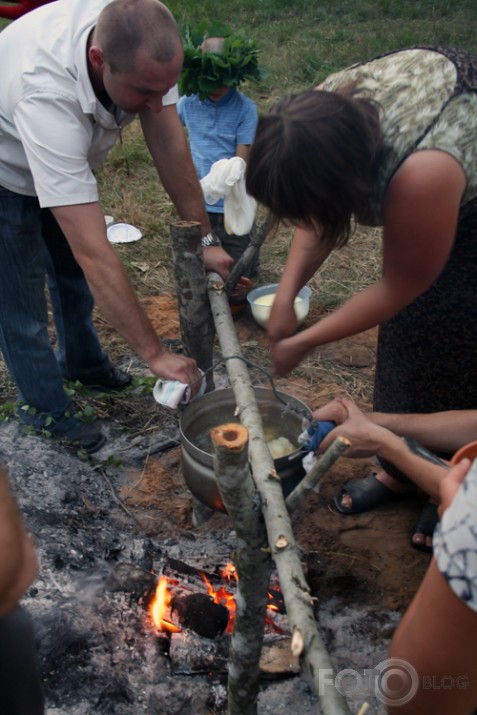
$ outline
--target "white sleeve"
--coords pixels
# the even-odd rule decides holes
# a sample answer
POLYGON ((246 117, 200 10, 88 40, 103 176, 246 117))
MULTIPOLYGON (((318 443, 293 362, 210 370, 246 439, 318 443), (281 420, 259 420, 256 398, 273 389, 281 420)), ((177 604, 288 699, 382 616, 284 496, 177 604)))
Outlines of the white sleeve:
MULTIPOLYGON (((105 144, 95 143, 95 124, 91 117, 82 113, 70 98, 48 94, 35 93, 24 98, 16 105, 13 118, 22 143, 33 178, 36 193, 42 207, 94 202, 98 200, 98 190, 90 165, 99 165, 101 157, 92 154, 106 155, 105 144)), ((111 132, 111 147, 117 139, 118 130, 111 132)))
POLYGON ((178 84, 171 88, 163 98, 163 106, 168 106, 173 104, 177 104, 179 97, 178 84))

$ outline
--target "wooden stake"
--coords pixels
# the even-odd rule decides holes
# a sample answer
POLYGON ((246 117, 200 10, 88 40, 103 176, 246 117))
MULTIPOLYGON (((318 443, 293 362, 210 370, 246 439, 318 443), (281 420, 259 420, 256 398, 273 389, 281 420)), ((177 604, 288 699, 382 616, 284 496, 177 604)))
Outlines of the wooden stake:
POLYGON ((261 514, 260 497, 253 483, 248 462, 248 430, 241 424, 232 423, 219 426, 210 431, 214 453, 214 466, 217 482, 222 499, 229 515, 233 519, 237 537, 236 563, 238 579, 235 620, 229 655, 228 692, 228 715, 257 715, 257 701, 260 671, 259 664, 263 640, 271 567, 271 557, 267 545, 267 535, 261 514))
POLYGON ((206 373, 207 391, 214 389, 213 376, 212 371, 206 372, 212 365, 213 354, 214 326, 210 310, 207 292, 206 274, 203 259, 200 223, 181 221, 171 224, 170 228, 171 244, 178 300, 181 335, 185 354, 195 358, 199 367, 206 373))

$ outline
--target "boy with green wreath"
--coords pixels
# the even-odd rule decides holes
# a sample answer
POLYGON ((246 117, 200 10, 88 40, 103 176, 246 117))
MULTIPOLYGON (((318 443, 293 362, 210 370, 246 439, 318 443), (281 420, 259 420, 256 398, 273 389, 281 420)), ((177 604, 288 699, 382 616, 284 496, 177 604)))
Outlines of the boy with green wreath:
MULTIPOLYGON (((257 62, 258 49, 253 41, 245 38, 242 34, 232 35, 227 27, 214 27, 205 32, 203 24, 194 37, 187 27, 184 36, 184 62, 179 87, 181 97, 177 105, 178 114, 188 133, 192 157, 200 179, 208 175, 213 165, 219 160, 240 157, 247 163, 250 146, 254 138, 258 117, 256 105, 251 99, 236 89, 244 80, 259 81, 264 74, 257 62), (222 36, 212 36, 213 31, 222 36)), ((215 203, 206 203, 213 236, 219 239, 223 247, 236 261, 249 244, 249 234, 241 235, 229 234, 224 225, 224 200, 220 199, 215 203)), ((256 275, 258 264, 258 253, 253 262, 244 271, 244 276, 251 277, 256 275)))

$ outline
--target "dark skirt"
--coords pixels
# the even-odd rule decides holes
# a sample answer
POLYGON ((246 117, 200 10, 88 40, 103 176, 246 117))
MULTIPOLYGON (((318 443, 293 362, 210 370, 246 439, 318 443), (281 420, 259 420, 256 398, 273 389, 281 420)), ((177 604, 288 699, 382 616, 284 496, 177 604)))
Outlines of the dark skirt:
POLYGON ((396 413, 419 413, 458 409, 477 409, 477 198, 463 206, 460 212, 457 236, 451 255, 443 272, 429 289, 393 318, 382 325, 379 331, 375 380, 374 407, 376 411, 396 413))

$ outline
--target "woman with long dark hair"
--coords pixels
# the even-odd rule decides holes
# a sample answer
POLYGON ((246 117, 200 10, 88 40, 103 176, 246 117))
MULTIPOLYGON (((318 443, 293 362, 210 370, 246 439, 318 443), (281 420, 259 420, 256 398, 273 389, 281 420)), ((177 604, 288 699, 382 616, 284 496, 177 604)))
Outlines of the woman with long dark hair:
MULTIPOLYGON (((319 89, 284 98, 267 114, 260 118, 247 169, 247 191, 270 210, 276 221, 291 221, 297 226, 268 325, 274 372, 289 373, 312 349, 379 325, 374 407, 379 412, 429 412, 476 407, 477 401, 477 150, 477 55, 457 49, 416 48, 398 51, 330 76, 319 89), (308 281, 334 248, 345 245, 355 220, 364 225, 382 226, 382 277, 311 327, 297 333, 293 301, 300 288, 308 281)), ((338 505, 344 514, 366 511, 402 491, 401 475, 385 463, 386 470, 347 486, 338 505)), ((437 510, 431 506, 418 526, 415 547, 425 546, 422 536, 433 532, 437 510)))

